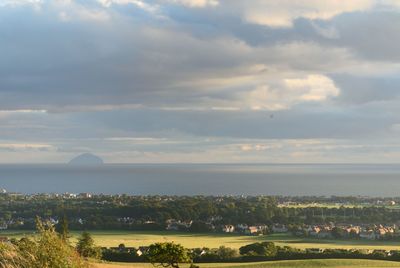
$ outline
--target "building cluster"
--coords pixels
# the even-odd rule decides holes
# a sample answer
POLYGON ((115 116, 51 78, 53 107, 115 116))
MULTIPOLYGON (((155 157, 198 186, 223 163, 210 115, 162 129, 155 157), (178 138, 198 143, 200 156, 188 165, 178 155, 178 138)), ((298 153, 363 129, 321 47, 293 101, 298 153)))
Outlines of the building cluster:
POLYGON ((332 224, 316 225, 307 225, 294 227, 289 230, 285 225, 277 224, 273 225, 271 229, 273 233, 291 233, 298 236, 304 236, 318 238, 350 238, 359 239, 376 240, 394 238, 400 238, 400 229, 396 225, 392 225, 372 224, 374 225, 366 224, 361 225, 343 224, 332 224))
MULTIPOLYGON (((226 225, 214 224, 212 220, 202 223, 205 227, 205 229, 216 232, 231 233, 235 233, 249 235, 259 235, 266 234, 269 230, 268 226, 263 224, 259 225, 246 225, 248 224, 226 225)), ((193 221, 183 221, 172 219, 166 220, 166 230, 173 231, 183 231, 188 230, 192 227, 193 221)))
MULTIPOLYGON (((193 222, 194 221, 183 221, 172 219, 170 219, 166 221, 166 230, 173 231, 179 231, 186 230, 190 228, 193 222)), ((211 224, 210 223, 210 228, 214 227, 211 224)), ((207 222, 206 224, 208 224, 207 222)))
POLYGON ((26 220, 22 219, 23 218, 19 218, 17 219, 12 219, 0 221, 0 230, 6 230, 10 228, 18 228, 24 225, 26 220))
MULTIPOLYGON (((260 235, 270 233, 292 234, 297 236, 301 236, 314 238, 329 239, 337 238, 352 239, 380 240, 394 238, 400 238, 400 229, 395 225, 384 225, 380 224, 370 225, 366 224, 362 225, 342 224, 332 224, 334 223, 319 225, 306 225, 293 227, 289 227, 284 224, 274 224, 270 226, 262 224, 258 225, 237 224, 235 225, 230 224, 222 225, 214 225, 211 222, 205 223, 209 228, 208 229, 216 232, 241 234, 250 235, 260 235)), ((166 220, 166 230, 173 231, 181 231, 188 230, 194 221, 181 221, 172 219, 166 220)))

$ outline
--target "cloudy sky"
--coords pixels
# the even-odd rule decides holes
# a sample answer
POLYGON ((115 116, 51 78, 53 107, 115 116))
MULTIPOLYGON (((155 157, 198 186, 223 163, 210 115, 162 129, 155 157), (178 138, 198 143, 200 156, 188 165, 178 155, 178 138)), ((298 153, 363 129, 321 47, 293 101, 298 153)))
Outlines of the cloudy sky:
POLYGON ((1 0, 0 5, 0 163, 53 163, 64 162, 81 153, 90 152, 100 156, 108 163, 167 162, 366 162, 400 163, 400 1, 392 0, 323 0, 115 0, 1 0))

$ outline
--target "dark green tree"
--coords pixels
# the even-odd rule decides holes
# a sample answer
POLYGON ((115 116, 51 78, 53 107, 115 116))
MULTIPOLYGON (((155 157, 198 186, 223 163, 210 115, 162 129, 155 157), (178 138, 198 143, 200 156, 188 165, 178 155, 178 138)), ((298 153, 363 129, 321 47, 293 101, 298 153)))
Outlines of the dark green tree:
POLYGON ((189 228, 189 231, 192 232, 200 233, 203 232, 208 232, 212 231, 212 230, 208 224, 204 222, 200 221, 194 221, 189 228))
POLYGON ((227 260, 232 259, 239 256, 238 250, 223 246, 220 246, 217 250, 217 252, 216 252, 220 260, 227 260))
POLYGON ((57 224, 56 229, 60 236, 63 241, 68 241, 69 235, 69 230, 68 221, 66 216, 64 213, 64 215, 59 223, 57 224))
POLYGON ((101 249, 95 245, 94 241, 90 234, 86 231, 82 233, 82 234, 78 240, 76 248, 78 252, 82 257, 89 258, 100 258, 101 256, 101 249))
POLYGON ((239 249, 241 255, 256 256, 263 256, 272 257, 276 256, 277 252, 277 248, 273 242, 260 242, 262 243, 256 242, 258 243, 255 243, 243 246, 239 249))
POLYGON ((182 245, 171 242, 165 242, 163 243, 157 243, 150 245, 148 252, 146 254, 147 259, 155 266, 179 268, 179 263, 187 263, 192 262, 187 250, 182 245))

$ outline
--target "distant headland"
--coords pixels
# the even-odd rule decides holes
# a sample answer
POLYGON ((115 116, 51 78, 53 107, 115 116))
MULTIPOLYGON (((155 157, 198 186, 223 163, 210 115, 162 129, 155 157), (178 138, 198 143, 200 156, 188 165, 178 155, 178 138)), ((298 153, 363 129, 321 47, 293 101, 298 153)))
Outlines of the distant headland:
POLYGON ((68 164, 75 165, 100 165, 104 164, 104 160, 99 157, 93 154, 89 153, 85 153, 75 157, 68 162, 68 164))

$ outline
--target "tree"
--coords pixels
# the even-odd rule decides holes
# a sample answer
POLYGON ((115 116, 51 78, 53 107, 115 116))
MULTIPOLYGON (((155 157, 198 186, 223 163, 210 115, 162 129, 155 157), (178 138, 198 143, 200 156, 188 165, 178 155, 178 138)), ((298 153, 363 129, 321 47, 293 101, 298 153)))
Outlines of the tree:
POLYGON ((85 231, 86 232, 83 232, 77 243, 76 249, 81 256, 87 258, 100 258, 101 256, 101 252, 100 248, 96 246, 93 239, 89 233, 85 231))
POLYGON ((121 245, 120 243, 118 247, 119 251, 121 251, 121 252, 126 250, 126 247, 124 243, 121 243, 121 245))
POLYGON ((147 259, 155 266, 179 268, 179 263, 187 263, 191 262, 191 258, 189 256, 188 252, 182 245, 171 242, 166 242, 162 243, 157 243, 150 245, 150 246, 146 255, 147 259))
POLYGON ((192 232, 200 233, 203 232, 210 232, 212 230, 209 224, 206 223, 201 221, 194 221, 189 228, 189 231, 192 232))
POLYGON ((60 235, 60 236, 64 241, 68 241, 69 236, 69 232, 68 221, 66 216, 65 213, 63 217, 57 226, 57 231, 60 235))
POLYGON ((237 255, 239 255, 236 249, 228 248, 230 247, 221 246, 217 249, 217 253, 218 257, 222 260, 229 260, 234 258, 239 256, 237 255))
POLYGON ((332 236, 337 239, 342 237, 343 232, 340 228, 336 227, 334 227, 333 229, 332 227, 331 234, 332 236))
POLYGON ((258 243, 255 243, 243 246, 239 249, 241 255, 256 256, 263 256, 272 257, 276 256, 277 252, 277 248, 273 242, 260 242, 262 243, 256 242, 258 243))

